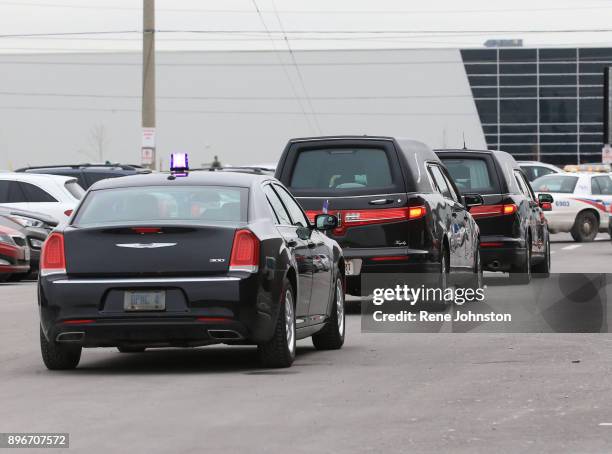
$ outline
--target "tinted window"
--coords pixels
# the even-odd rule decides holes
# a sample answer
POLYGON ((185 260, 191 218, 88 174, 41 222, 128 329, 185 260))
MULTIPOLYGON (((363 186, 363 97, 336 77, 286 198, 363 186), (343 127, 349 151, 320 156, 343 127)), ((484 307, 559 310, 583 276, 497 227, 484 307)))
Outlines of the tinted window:
POLYGON ((522 194, 529 199, 534 199, 534 197, 530 189, 528 184, 525 180, 523 175, 518 171, 514 171, 514 175, 516 179, 517 183, 522 194))
POLYGON ((57 200, 45 191, 38 187, 34 185, 29 183, 21 182, 20 184, 27 198, 28 202, 57 202, 57 200))
POLYGON ((78 200, 82 199, 85 193, 84 189, 75 181, 69 181, 64 184, 66 189, 74 198, 78 200))
POLYGON ((598 176, 592 178, 592 193, 596 195, 612 195, 612 179, 608 176, 598 176))
POLYGON ((279 197, 270 185, 266 185, 263 189, 265 193, 272 210, 275 214, 279 223, 285 225, 292 225, 292 222, 279 197))
POLYGON ((23 203, 27 201, 25 195, 20 187, 18 182, 5 180, 0 180, 0 203, 23 203))
POLYGON ((353 148, 339 149, 304 150, 299 154, 294 168, 290 186, 296 189, 341 189, 386 188, 393 185, 392 174, 387 154, 383 149, 363 148, 353 148))
POLYGON ((579 178, 575 176, 547 175, 539 178, 532 182, 533 189, 537 192, 573 193, 579 178))
POLYGON ((165 187, 161 186, 121 188, 90 192, 83 202, 74 223, 79 226, 101 224, 143 223, 170 221, 196 224, 209 221, 230 221, 235 222, 246 221, 248 189, 232 187, 198 186, 165 187))
POLYGON ((306 217, 297 203, 289 194, 285 189, 277 185, 274 185, 274 188, 278 194, 289 213, 292 220, 292 224, 295 225, 299 224, 303 227, 307 227, 309 225, 306 217))
POLYGON ((450 189, 439 167, 431 164, 428 168, 436 186, 439 192, 445 197, 450 199, 452 198, 450 189))
POLYGON ((499 191, 490 174, 489 166, 485 159, 473 158, 442 158, 442 159, 459 190, 463 193, 481 193, 488 194, 498 193, 499 191))

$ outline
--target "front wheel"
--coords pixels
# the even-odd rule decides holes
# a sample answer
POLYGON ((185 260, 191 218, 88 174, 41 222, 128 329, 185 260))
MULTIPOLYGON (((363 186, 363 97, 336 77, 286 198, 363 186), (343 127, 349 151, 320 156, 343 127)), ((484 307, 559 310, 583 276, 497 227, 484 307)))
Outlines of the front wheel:
POLYGON ((319 350, 329 350, 340 349, 343 345, 345 337, 345 308, 344 304, 345 300, 344 288, 341 276, 338 271, 338 277, 336 278, 335 293, 330 316, 324 328, 312 336, 313 345, 319 350))
POLYGON ((286 278, 283 283, 283 289, 281 293, 279 313, 274 331, 273 337, 267 342, 258 345, 258 351, 261 363, 266 367, 277 368, 281 368, 290 367, 295 359, 296 343, 296 333, 294 295, 292 285, 286 278))
POLYGON ((43 361, 46 367, 50 370, 65 370, 74 369, 79 365, 82 349, 80 345, 63 345, 47 339, 41 327, 40 328, 40 345, 43 361))

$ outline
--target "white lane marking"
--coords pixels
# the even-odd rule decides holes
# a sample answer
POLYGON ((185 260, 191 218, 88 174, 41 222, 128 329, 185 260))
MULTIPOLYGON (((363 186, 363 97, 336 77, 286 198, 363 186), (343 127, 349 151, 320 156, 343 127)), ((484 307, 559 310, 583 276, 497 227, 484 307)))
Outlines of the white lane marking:
POLYGON ((574 245, 571 245, 563 247, 562 250, 571 250, 576 249, 582 247, 582 245, 578 244, 574 245))
POLYGON ((599 426, 612 426, 612 423, 599 423, 599 426))

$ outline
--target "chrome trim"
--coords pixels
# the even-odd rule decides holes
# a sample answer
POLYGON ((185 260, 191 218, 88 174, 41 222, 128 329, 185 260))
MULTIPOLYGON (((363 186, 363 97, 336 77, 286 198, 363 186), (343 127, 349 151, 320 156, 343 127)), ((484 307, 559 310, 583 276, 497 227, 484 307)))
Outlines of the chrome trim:
POLYGON ((152 249, 168 247, 172 247, 177 245, 177 243, 118 243, 114 245, 122 248, 149 249, 152 249))
POLYGON ((80 342, 84 339, 85 335, 86 334, 82 331, 76 331, 72 332, 63 332, 59 333, 56 337, 56 342, 80 342), (73 336, 78 334, 79 338, 77 339, 71 339, 65 340, 61 338, 65 337, 68 337, 73 336))
POLYGON ((128 284, 175 283, 204 282, 238 281, 241 279, 237 277, 195 277, 191 278, 132 278, 110 279, 60 279, 52 282, 54 284, 128 284))
POLYGON ((403 196, 407 195, 416 194, 416 192, 404 193, 399 192, 399 193, 378 194, 358 195, 336 196, 295 196, 296 199, 332 199, 353 198, 365 198, 391 196, 403 196))

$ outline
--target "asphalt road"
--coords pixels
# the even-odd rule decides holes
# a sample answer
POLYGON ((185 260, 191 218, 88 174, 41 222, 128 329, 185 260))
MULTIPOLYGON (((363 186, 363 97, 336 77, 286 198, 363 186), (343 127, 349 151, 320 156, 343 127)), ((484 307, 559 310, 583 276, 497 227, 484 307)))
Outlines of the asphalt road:
MULTIPOLYGON (((112 349, 85 350, 79 369, 68 372, 48 372, 40 360, 34 283, 1 284, 0 290, 0 432, 70 432, 71 448, 66 452, 197 453, 205 452, 252 453, 461 452, 465 453, 516 452, 612 452, 612 394, 610 390, 612 335, 601 334, 361 334, 359 314, 351 314, 347 321, 347 342, 341 351, 316 352, 309 340, 299 342, 298 357, 292 369, 268 370, 259 368, 253 347, 209 347, 200 349, 148 351, 142 354, 121 354, 112 349)), ((578 246, 561 235, 554 236, 553 272, 612 272, 612 247, 607 240, 578 246)))

